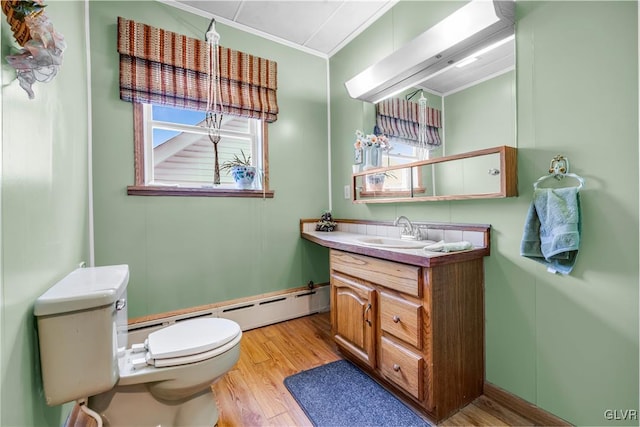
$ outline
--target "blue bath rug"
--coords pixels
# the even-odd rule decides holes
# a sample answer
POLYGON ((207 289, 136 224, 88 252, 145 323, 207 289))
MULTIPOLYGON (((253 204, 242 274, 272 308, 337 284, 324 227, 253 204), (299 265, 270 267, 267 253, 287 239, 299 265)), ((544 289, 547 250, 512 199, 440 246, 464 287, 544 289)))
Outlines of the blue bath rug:
POLYGON ((398 399, 386 390, 353 364, 344 359, 286 377, 284 383, 315 427, 325 427, 398 426, 430 426, 422 419, 398 399))

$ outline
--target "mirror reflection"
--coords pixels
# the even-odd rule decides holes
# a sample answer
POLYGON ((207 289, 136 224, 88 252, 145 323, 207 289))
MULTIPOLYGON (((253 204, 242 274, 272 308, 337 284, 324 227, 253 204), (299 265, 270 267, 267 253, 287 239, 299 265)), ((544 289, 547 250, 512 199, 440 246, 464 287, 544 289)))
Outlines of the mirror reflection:
POLYGON ((512 35, 507 41, 467 65, 453 66, 392 98, 379 102, 372 113, 375 117, 375 132, 388 135, 392 149, 385 153, 382 165, 389 166, 461 153, 499 145, 515 146, 515 43, 512 35), (420 126, 419 120, 411 121, 420 117, 420 98, 426 99, 426 126, 420 126), (392 109, 399 117, 389 118, 388 113, 390 105, 396 106, 392 109), (394 120, 396 127, 380 125, 394 120), (407 111, 417 112, 418 116, 409 114, 402 116, 407 111), (425 129, 423 138, 418 130, 425 129), (435 116, 440 120, 434 121, 435 116))
POLYGON ((369 121, 374 132, 388 135, 392 149, 384 153, 383 166, 390 166, 467 152, 500 145, 515 146, 516 124, 515 112, 516 94, 514 42, 513 38, 500 49, 505 55, 497 61, 504 69, 497 71, 492 63, 486 69, 481 68, 462 75, 459 67, 452 67, 450 80, 447 73, 443 73, 376 105, 370 109, 369 121), (406 107, 395 109, 397 115, 402 116, 402 111, 420 111, 419 100, 423 96, 425 100, 427 113, 426 136, 427 146, 420 142, 418 132, 419 122, 397 118, 390 119, 386 114, 390 104, 406 107), (397 119, 398 136, 393 135, 394 126, 381 126, 381 122, 388 122, 397 119), (483 70, 496 71, 488 76, 482 74, 483 70), (414 138, 405 137, 413 130, 414 138), (435 116, 440 118, 435 123, 431 119, 435 116), (454 88, 453 83, 464 85, 454 88))
MULTIPOLYGON (((515 35, 511 2, 471 2, 455 13, 466 11, 470 19, 484 19, 476 8, 490 8, 499 21, 474 35, 438 56, 434 50, 434 62, 425 61, 421 70, 415 72, 415 78, 400 74, 395 78, 387 75, 390 84, 405 77, 415 83, 411 87, 377 102, 381 97, 364 95, 360 97, 377 103, 362 102, 366 129, 373 134, 388 137, 388 147, 377 155, 374 165, 367 161, 371 157, 365 149, 364 162, 354 167, 354 185, 359 189, 358 198, 399 200, 421 197, 463 197, 467 194, 493 194, 501 191, 495 184, 499 179, 487 173, 488 170, 501 170, 495 159, 469 159, 433 164, 409 165, 429 160, 461 155, 494 147, 516 146, 516 112, 515 35), (470 178, 470 169, 483 169, 483 175, 470 178), (371 171, 372 167, 386 169, 378 172, 371 171), (363 171, 371 172, 366 175, 356 176, 363 171)), ((362 75, 369 71, 383 74, 400 61, 416 55, 416 41, 437 45, 442 42, 431 28, 365 71, 362 75)), ((359 76, 346 83, 348 90, 358 90, 359 76)), ((378 89, 382 94, 387 89, 378 89)))
POLYGON ((392 201, 430 200, 450 200, 472 198, 508 197, 517 195, 516 180, 516 150, 512 147, 502 146, 450 156, 443 157, 384 168, 371 169, 354 174, 355 203, 364 203, 392 201))

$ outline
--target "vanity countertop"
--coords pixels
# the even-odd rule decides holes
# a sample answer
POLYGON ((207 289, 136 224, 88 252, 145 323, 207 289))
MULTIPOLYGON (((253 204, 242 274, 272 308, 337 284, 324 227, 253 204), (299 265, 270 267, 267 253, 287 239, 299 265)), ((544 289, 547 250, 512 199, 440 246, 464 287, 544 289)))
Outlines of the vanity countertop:
POLYGON ((327 232, 317 231, 303 231, 301 233, 301 237, 310 241, 329 248, 408 264, 425 267, 431 267, 456 262, 480 258, 489 255, 489 248, 485 246, 463 251, 446 253, 425 251, 422 248, 414 249, 379 247, 367 245, 359 242, 359 238, 363 237, 363 234, 340 231, 327 232))

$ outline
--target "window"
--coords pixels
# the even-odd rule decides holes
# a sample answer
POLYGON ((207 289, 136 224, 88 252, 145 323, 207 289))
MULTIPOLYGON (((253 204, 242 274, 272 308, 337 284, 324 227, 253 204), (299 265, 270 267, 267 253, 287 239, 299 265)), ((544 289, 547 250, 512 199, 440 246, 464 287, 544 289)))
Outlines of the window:
POLYGON ((128 194, 133 195, 221 196, 234 197, 273 197, 273 192, 268 189, 267 150, 267 125, 263 120, 230 115, 223 115, 221 134, 221 140, 218 144, 219 166, 236 157, 250 156, 251 164, 256 167, 257 172, 252 189, 237 189, 232 177, 224 170, 220 170, 220 185, 214 185, 214 147, 203 124, 205 113, 201 111, 184 109, 168 106, 134 103, 135 171, 135 185, 128 188, 128 194))
MULTIPOLYGON (((404 195, 407 188, 413 188, 413 193, 424 193, 425 191, 422 174, 418 174, 418 168, 405 168, 403 169, 398 169, 387 172, 384 186, 385 190, 397 195, 404 195)), ((389 139, 391 147, 390 151, 383 153, 382 161, 384 166, 396 166, 419 161, 429 157, 429 152, 423 153, 421 149, 399 138, 391 136, 389 139)))
MULTIPOLYGON (((258 188, 235 188, 227 183, 213 184, 213 159, 209 162, 194 155, 191 159, 200 164, 188 167, 176 161, 178 152, 188 146, 202 146, 208 137, 198 125, 198 114, 166 112, 176 108, 206 109, 206 102, 209 51, 205 41, 118 17, 118 52, 120 56, 119 78, 120 99, 134 103, 135 184, 128 187, 128 195, 153 195, 255 197, 272 198, 274 193, 269 190, 267 123, 276 122, 279 110, 277 100, 277 62, 220 46, 218 53, 220 79, 222 88, 220 101, 226 113, 260 120, 242 123, 228 116, 225 141, 218 144, 221 163, 235 151, 251 148, 252 161, 258 168, 258 188), (153 109, 142 104, 164 105, 170 110, 153 109), (208 167, 212 170, 208 178, 208 167)), ((213 156, 213 143, 209 150, 203 149, 201 156, 213 156)), ((244 173, 245 179, 252 173, 244 173)))
MULTIPOLYGON (((386 166, 394 166, 421 160, 418 155, 418 149, 411 145, 402 142, 397 138, 391 138, 391 151, 383 153, 383 164, 386 166)), ((411 187, 411 169, 395 170, 389 173, 385 182, 385 187, 392 191, 400 191, 411 187)))

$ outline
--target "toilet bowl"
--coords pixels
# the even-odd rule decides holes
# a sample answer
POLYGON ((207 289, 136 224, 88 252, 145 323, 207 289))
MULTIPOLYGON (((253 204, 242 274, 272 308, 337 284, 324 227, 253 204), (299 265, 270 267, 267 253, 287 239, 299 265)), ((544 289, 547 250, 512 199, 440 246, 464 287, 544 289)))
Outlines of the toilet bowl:
POLYGON ((144 342, 127 347, 126 318, 126 290, 128 282, 128 265, 77 269, 43 294, 35 303, 34 312, 37 318, 43 382, 46 401, 50 406, 75 400, 88 400, 89 413, 98 414, 104 426, 213 426, 218 420, 218 411, 211 386, 238 362, 242 333, 238 324, 228 319, 206 317, 181 321, 151 333, 144 342))

